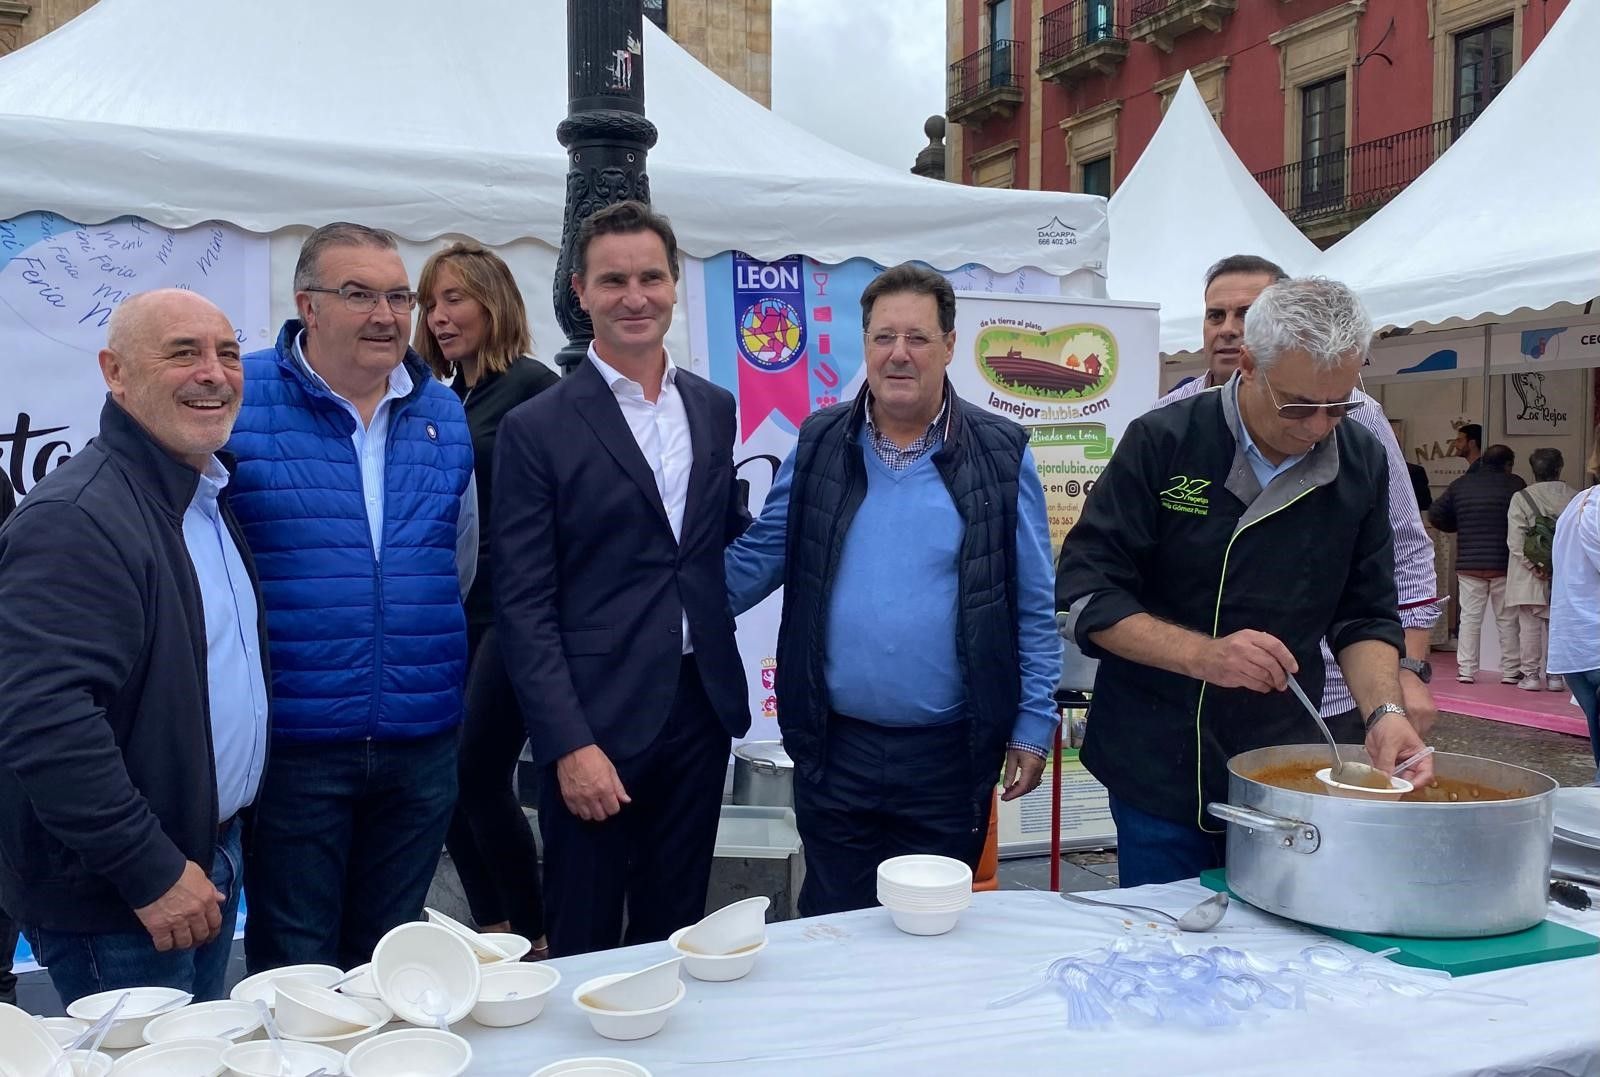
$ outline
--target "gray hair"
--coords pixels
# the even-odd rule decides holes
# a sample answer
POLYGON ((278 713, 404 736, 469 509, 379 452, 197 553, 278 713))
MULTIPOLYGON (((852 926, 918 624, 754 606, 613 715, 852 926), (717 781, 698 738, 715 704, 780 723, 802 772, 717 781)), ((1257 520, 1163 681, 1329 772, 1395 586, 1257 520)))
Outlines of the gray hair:
POLYGON ((398 251, 398 238, 392 232, 347 222, 335 222, 321 227, 311 233, 302 246, 293 276, 293 288, 297 292, 316 286, 320 257, 327 248, 342 246, 364 246, 398 251))
POLYGON ((1358 297, 1345 284, 1325 278, 1313 277, 1284 280, 1265 289, 1251 306, 1246 322, 1244 344, 1259 368, 1268 369, 1287 353, 1305 353, 1316 368, 1326 370, 1346 365, 1353 355, 1364 362, 1369 353, 1373 331, 1371 321, 1358 297))

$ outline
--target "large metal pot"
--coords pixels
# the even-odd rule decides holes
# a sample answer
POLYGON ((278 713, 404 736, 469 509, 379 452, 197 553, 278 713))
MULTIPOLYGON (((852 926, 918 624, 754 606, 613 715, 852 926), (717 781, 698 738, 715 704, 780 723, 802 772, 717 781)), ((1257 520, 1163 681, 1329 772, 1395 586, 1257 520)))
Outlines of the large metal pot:
POLYGON ((1265 785, 1251 777, 1278 766, 1328 761, 1326 745, 1294 745, 1257 749, 1230 759, 1229 805, 1209 804, 1209 813, 1228 822, 1227 873, 1230 890, 1263 910, 1320 927, 1414 937, 1475 937, 1517 932, 1541 922, 1546 916, 1556 782, 1544 774, 1488 759, 1442 752, 1434 755, 1436 775, 1527 794, 1516 799, 1492 802, 1402 803, 1345 799, 1265 785))
POLYGON ((733 804, 744 805, 782 807, 793 807, 793 785, 794 765, 780 741, 752 741, 736 745, 733 750, 734 764, 732 798, 733 804))

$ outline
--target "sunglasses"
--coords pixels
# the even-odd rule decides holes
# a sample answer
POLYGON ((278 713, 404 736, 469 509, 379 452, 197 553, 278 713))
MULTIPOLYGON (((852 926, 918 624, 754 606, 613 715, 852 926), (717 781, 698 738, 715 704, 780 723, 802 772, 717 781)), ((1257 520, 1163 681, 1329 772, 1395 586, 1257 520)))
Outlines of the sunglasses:
MULTIPOLYGON (((1367 401, 1357 396, 1344 401, 1321 403, 1298 403, 1280 404, 1265 371, 1260 371, 1262 379, 1267 388, 1277 414, 1280 418, 1291 421, 1303 421, 1314 417, 1320 412, 1325 412, 1329 418, 1340 419, 1363 406, 1367 401)), ((1364 385, 1358 373, 1357 392, 1364 392, 1364 385)))

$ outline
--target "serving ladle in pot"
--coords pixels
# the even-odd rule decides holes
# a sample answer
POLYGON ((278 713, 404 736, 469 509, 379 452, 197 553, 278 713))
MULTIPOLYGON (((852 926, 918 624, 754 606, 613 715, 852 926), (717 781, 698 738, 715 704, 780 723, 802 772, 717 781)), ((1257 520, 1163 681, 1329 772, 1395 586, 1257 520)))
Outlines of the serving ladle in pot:
POLYGON ((1377 790, 1389 790, 1393 787, 1388 775, 1372 766, 1352 761, 1346 762, 1341 759, 1338 744, 1316 707, 1308 697, 1291 673, 1287 678, 1289 688, 1312 718, 1327 741, 1334 758, 1334 764, 1329 775, 1331 780, 1345 785, 1377 790))

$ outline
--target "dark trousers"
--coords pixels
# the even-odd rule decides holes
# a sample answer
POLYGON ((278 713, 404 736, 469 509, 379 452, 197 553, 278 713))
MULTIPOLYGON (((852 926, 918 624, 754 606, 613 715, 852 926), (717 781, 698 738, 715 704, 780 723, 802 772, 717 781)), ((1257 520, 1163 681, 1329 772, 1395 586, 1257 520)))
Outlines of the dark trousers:
POLYGON ((15 1005, 17 979, 12 967, 19 939, 19 930, 17 924, 0 908, 0 1003, 15 1005))
POLYGON ((546 769, 540 795, 540 824, 544 842, 548 935, 553 956, 564 956, 666 939, 671 932, 703 917, 731 738, 716 719, 692 656, 684 656, 671 713, 652 745, 634 757, 611 760, 631 801, 616 815, 599 823, 581 821, 566 809, 554 765, 546 769))
POLYGON ((454 729, 415 740, 342 742, 326 744, 275 743, 257 803, 257 815, 246 866, 249 912, 246 928, 246 961, 251 973, 295 963, 325 963, 348 969, 367 961, 380 937, 397 925, 420 917, 457 795, 457 733, 454 729))
POLYGON ((465 716, 461 732, 458 769, 459 797, 445 843, 459 876, 475 921, 479 926, 509 921, 513 931, 535 941, 545 935, 544 910, 537 849, 532 831, 516 795, 515 777, 520 753, 528 735, 504 663, 493 625, 471 628, 465 716))
POLYGON ((64 1007, 85 996, 105 991, 145 986, 168 987, 192 993, 196 1003, 226 998, 226 973, 234 937, 241 885, 241 824, 236 818, 220 831, 209 876, 212 884, 226 896, 219 933, 211 942, 185 950, 157 951, 147 931, 82 934, 28 927, 26 932, 40 964, 45 966, 64 1007))
MULTIPOLYGON (((806 873, 799 900, 799 914, 809 917, 876 906, 876 871, 882 860, 903 854, 947 855, 976 867, 987 833, 990 796, 975 802, 966 721, 926 728, 883 727, 833 713, 829 718, 825 768, 818 783, 795 778, 795 811, 806 860, 806 873)), ((994 760, 997 779, 1001 760, 994 760)))
POLYGON ((1225 834, 1208 834, 1193 823, 1176 821, 1149 814, 1111 796, 1108 801, 1117 832, 1117 865, 1119 885, 1124 888, 1154 883, 1164 883, 1197 877, 1203 870, 1223 866, 1225 852, 1225 834))

